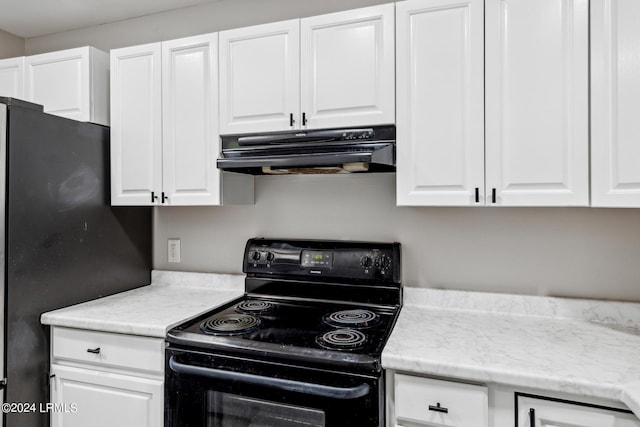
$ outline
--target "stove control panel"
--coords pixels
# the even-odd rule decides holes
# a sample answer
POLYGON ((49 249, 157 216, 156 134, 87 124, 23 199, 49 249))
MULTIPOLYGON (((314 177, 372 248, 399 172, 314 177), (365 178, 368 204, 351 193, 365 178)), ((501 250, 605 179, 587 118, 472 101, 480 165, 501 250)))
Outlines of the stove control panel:
POLYGON ((348 280, 363 280, 387 283, 400 283, 400 243, 382 243, 360 242, 303 240, 250 239, 246 245, 243 267, 243 272, 259 276, 268 276, 273 275, 299 277, 313 277, 348 280))

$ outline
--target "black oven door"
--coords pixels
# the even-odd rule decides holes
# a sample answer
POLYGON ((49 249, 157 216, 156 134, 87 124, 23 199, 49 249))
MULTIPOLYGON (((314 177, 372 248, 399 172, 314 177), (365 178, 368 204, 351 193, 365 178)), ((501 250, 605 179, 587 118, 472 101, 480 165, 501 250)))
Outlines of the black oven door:
POLYGON ((382 375, 360 375, 328 370, 307 368, 287 364, 266 362, 230 356, 214 355, 196 351, 168 348, 166 356, 165 412, 165 427, 362 427, 382 427, 383 394, 382 375))

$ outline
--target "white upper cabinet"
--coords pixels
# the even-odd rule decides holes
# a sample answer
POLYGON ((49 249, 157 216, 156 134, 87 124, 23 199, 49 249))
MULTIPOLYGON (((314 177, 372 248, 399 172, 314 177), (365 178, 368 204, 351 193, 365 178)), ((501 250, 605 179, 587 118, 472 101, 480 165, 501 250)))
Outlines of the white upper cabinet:
POLYGON ((409 0, 397 3, 397 95, 398 109, 397 132, 397 200, 399 205, 589 206, 588 0, 485 0, 477 0, 409 0))
POLYGON ((300 20, 301 95, 302 125, 311 128, 339 127, 378 124, 391 124, 395 123, 394 74, 395 63, 394 46, 394 4, 372 7, 306 18, 300 20))
POLYGON ((163 180, 163 191, 170 204, 187 205, 211 205, 220 203, 219 198, 220 173, 215 164, 219 149, 218 122, 218 34, 208 34, 201 36, 192 37, 162 43, 162 66, 163 180))
POLYGON ((485 50, 486 78, 486 190, 492 204, 515 206, 589 206, 589 161, 588 24, 589 0, 486 0, 485 50), (491 195, 495 191, 495 201, 491 195))
POLYGON ((109 54, 89 46, 30 56, 25 57, 25 69, 24 98, 28 101, 43 105, 44 111, 56 115, 76 120, 96 123, 105 125, 109 125, 109 54))
POLYGON ((220 32, 220 132, 224 134, 271 131, 296 128, 295 123, 300 117, 299 86, 299 19, 220 32))
POLYGON ((222 173, 215 165, 219 150, 218 111, 218 34, 209 34, 171 41, 112 50, 111 55, 112 78, 111 82, 112 106, 111 183, 112 205, 219 205, 225 203, 253 203, 253 176, 222 173))
POLYGON ((591 7, 591 116, 592 206, 609 207, 640 207, 640 24, 640 2, 636 0, 591 0, 591 7))
POLYGON ((471 205, 484 201, 484 112, 483 0, 410 0, 397 3, 396 15, 397 45, 397 204, 402 205, 471 205))
POLYGON ((394 4, 388 4, 367 8, 220 32, 220 129, 222 134, 384 124, 395 123, 394 74, 394 4))
POLYGON ((111 50, 111 196, 113 205, 150 205, 157 204, 162 192, 162 119, 161 86, 161 43, 143 45, 111 50))
POLYGON ((24 57, 4 59, 0 60, 0 97, 11 97, 20 99, 24 99, 24 57))

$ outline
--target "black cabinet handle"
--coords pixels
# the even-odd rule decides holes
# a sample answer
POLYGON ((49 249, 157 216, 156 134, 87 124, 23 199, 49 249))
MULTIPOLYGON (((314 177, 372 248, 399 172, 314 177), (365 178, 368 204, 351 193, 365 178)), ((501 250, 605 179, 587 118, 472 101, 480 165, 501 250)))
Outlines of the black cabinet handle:
POLYGON ((101 350, 100 347, 96 347, 98 348, 91 349, 87 349, 87 352, 90 353, 95 354, 99 354, 101 350))
POLYGON ((290 113, 290 127, 293 127, 295 122, 293 113, 290 113))
POLYGON ((154 203, 158 198, 159 197, 154 194, 156 193, 152 191, 151 194, 151 202, 154 203))
POLYGON ((306 114, 304 111, 302 114, 302 125, 305 126, 306 126, 307 123, 306 114))
POLYGON ((479 201, 479 188, 476 187, 475 190, 475 202, 478 203, 479 203, 480 199, 479 201))
POLYGON ((428 409, 431 411, 434 411, 444 413, 448 413, 448 408, 444 407, 443 408, 439 402, 435 405, 437 406, 429 405, 428 409))
POLYGON ((492 188, 492 203, 496 204, 496 188, 492 188))
POLYGON ((165 196, 165 192, 162 192, 161 194, 162 200, 162 204, 166 203, 165 202, 168 198, 169 197, 165 196))
POLYGON ((534 408, 530 408, 529 412, 530 422, 530 427, 535 427, 535 410, 534 408))

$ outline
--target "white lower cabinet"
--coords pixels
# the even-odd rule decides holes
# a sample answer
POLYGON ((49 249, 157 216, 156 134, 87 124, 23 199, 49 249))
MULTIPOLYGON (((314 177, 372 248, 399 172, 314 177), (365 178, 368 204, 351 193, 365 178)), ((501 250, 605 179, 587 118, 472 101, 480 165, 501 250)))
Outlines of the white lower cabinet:
POLYGON ((85 427, 90 425, 96 427, 155 427, 163 425, 164 413, 164 339, 54 327, 52 333, 51 400, 48 409, 53 427, 85 427))
POLYGON ((161 426, 163 422, 163 381, 156 379, 142 378, 87 369, 62 366, 54 364, 51 370, 53 377, 51 386, 52 394, 51 425, 55 427, 84 427, 88 426, 101 427, 150 427, 161 426))
POLYGON ((488 427, 488 394, 487 387, 456 382, 446 381, 400 374, 396 374, 394 383, 395 387, 395 412, 393 425, 410 427, 415 426, 446 427, 488 427))
POLYGON ((640 420, 632 414, 609 408, 584 404, 579 402, 563 401, 541 397, 517 395, 517 410, 516 427, 551 427, 560 426, 583 427, 640 427, 640 420))
POLYGON ((493 383, 489 384, 473 384, 462 379, 429 378, 424 376, 387 370, 386 375, 386 425, 390 427, 468 427, 517 427, 640 427, 640 419, 620 402, 537 389, 521 388, 493 383))

